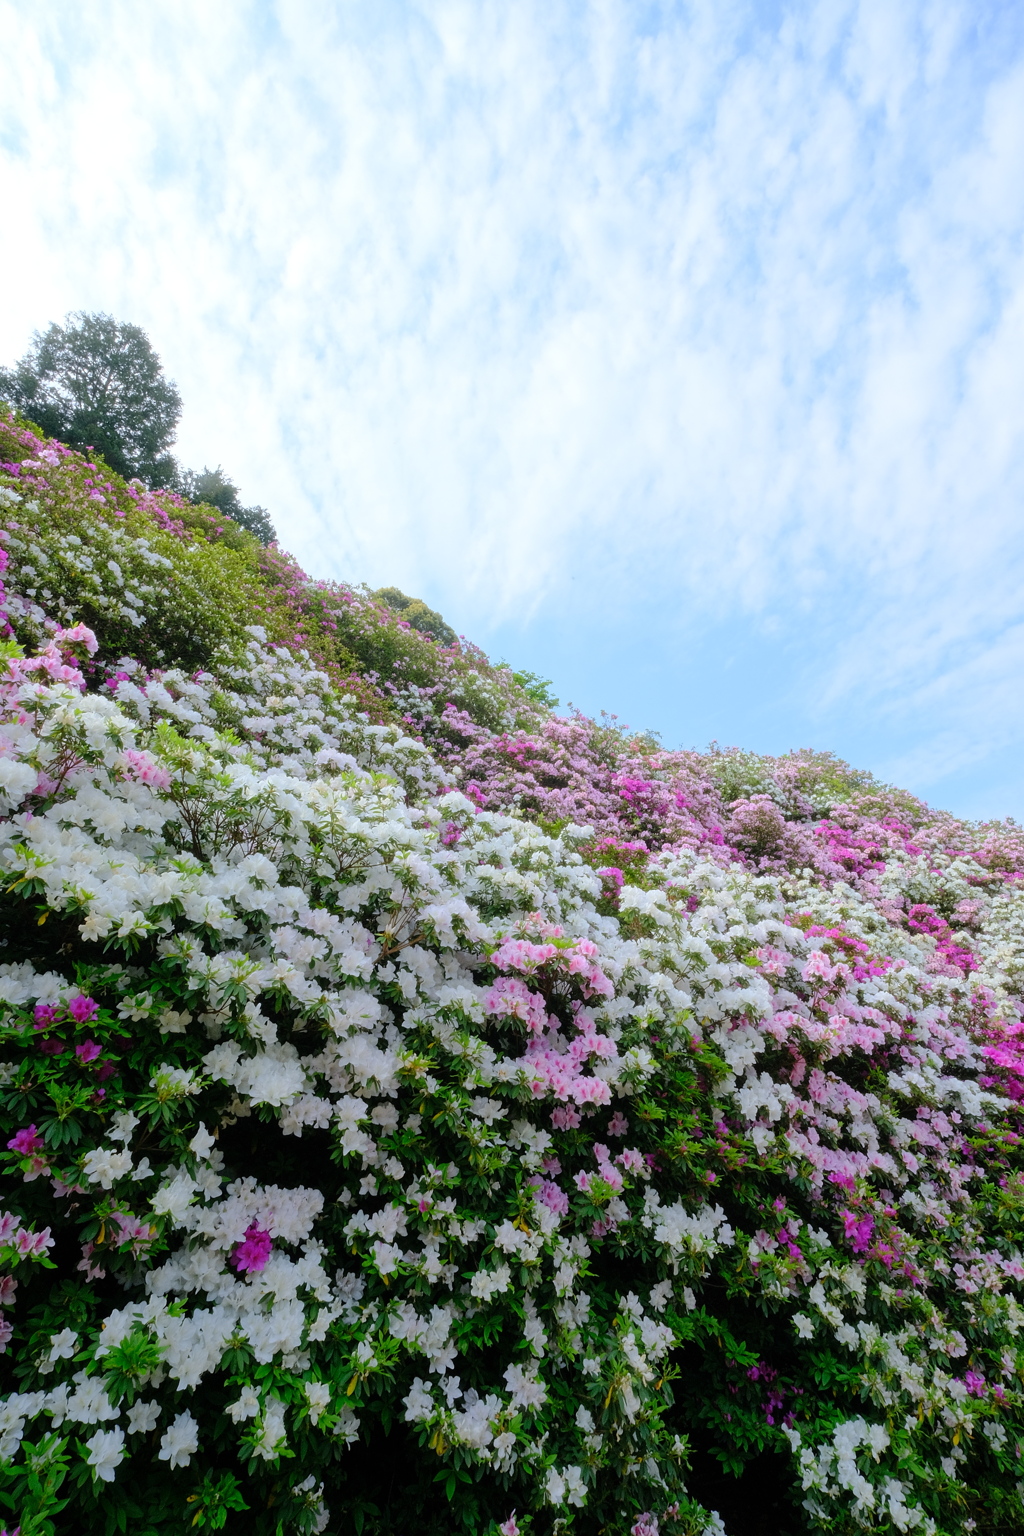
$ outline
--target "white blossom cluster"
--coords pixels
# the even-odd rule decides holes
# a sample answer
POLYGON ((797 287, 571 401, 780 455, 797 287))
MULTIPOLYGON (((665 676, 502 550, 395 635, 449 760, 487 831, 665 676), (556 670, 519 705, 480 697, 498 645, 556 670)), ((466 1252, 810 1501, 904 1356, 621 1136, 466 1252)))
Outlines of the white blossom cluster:
MULTIPOLYGON (((233 598, 227 583, 211 586, 211 571, 200 543, 181 539, 148 517, 127 516, 97 489, 87 492, 82 484, 82 467, 76 456, 61 460, 25 464, 37 486, 20 491, 0 485, 0 539, 8 555, 6 611, 18 633, 33 644, 46 641, 56 622, 68 627, 82 621, 131 637, 161 636, 175 653, 179 637, 187 635, 196 654, 210 653, 232 636, 233 598)), ((162 660, 161 647, 156 642, 154 660, 162 660)))
MULTIPOLYGON (((11 900, 31 897, 93 968, 93 993, 148 1062, 91 1113, 101 1132, 70 1154, 24 1153, 26 1190, 102 1202, 129 1294, 86 1329, 52 1333, 39 1360, 40 1390, 9 1395, 0 1411, 0 1455, 10 1461, 34 1421, 96 1427, 86 1444, 95 1479, 107 1481, 153 1437, 169 1470, 188 1467, 204 1432, 199 1394, 212 1377, 238 1391, 226 1413, 253 1462, 273 1463, 301 1436, 320 1437, 334 1454, 359 1438, 364 1386, 393 1382, 404 1421, 495 1475, 529 1477, 553 1506, 582 1507, 608 1467, 658 1488, 680 1477, 657 1430, 669 1357, 709 1301, 708 1280, 725 1264, 786 1318, 789 1339, 831 1338, 861 1369, 868 1417, 840 1422, 815 1444, 788 1429, 814 1516, 841 1507, 866 1528, 883 1513, 897 1530, 935 1531, 883 1428, 895 1416, 937 1426, 934 1455, 916 1427, 905 1432, 937 1478, 953 1437, 983 1426, 991 1456, 1012 1455, 999 1437, 1001 1400, 975 1391, 933 1341, 954 1338, 949 1299, 1007 1354, 1005 1400, 1018 1362, 1020 1254, 971 1218, 972 1163, 953 1143, 1012 1108, 986 1076, 982 1039, 967 1028, 967 984, 929 972, 910 938, 886 951, 890 969, 857 982, 840 949, 805 931, 815 923, 878 944, 877 909, 849 891, 785 896, 778 882, 685 853, 661 856, 610 917, 596 909, 602 883, 579 854, 587 829, 568 828, 557 838, 449 792, 421 747, 352 713, 312 665, 272 651, 255 632, 245 668, 225 677, 146 676, 126 662, 110 696, 24 681, 12 691, 1 733, 0 869, 11 900), (786 1214, 742 1233, 711 1164, 703 1189, 637 1148, 638 1112, 668 1067, 686 1059, 707 1078, 713 1136, 783 1169, 820 1203, 820 1218, 786 1214), (906 1266, 916 1239, 948 1232, 947 1273, 915 1322, 903 1320, 895 1273, 871 1297, 891 1310, 890 1327, 865 1317, 864 1253, 888 1223, 906 1266), (315 1147, 305 1183, 279 1186, 227 1165, 223 1150, 247 1127, 272 1127, 282 1148, 315 1147), (590 1280, 610 1243, 634 1262, 636 1286, 609 1294, 590 1280), (149 1348, 130 1405, 117 1387, 129 1350, 149 1348), (483 1382, 472 1338, 494 1320, 495 1360, 483 1382), (253 1379, 222 1364, 236 1353, 265 1370, 253 1379), (868 1081, 862 1062, 884 1052, 885 1073, 868 1081), (188 1128, 161 1141, 157 1125, 188 1128)), ((83 984, 63 972, 59 946, 44 965, 17 958, 0 965, 0 994, 12 1041, 32 1053, 32 1009, 70 1009, 83 984)), ((102 1275, 104 1247, 92 1241, 79 1269, 102 1275)))

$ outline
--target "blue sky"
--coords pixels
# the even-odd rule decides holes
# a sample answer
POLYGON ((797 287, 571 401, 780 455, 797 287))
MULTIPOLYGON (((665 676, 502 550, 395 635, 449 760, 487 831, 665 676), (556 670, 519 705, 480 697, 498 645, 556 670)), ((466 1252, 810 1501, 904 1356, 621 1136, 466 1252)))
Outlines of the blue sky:
POLYGON ((491 653, 551 676, 561 700, 659 730, 668 745, 824 746, 963 815, 1024 817, 1024 12, 1019 5, 888 0, 799 4, 368 0, 203 1, 53 0, 44 8, 0 0, 0 181, 6 230, 0 246, 0 358, 21 356, 33 330, 75 308, 102 309, 145 327, 186 401, 177 450, 186 464, 222 463, 314 574, 398 585, 426 599, 491 653))

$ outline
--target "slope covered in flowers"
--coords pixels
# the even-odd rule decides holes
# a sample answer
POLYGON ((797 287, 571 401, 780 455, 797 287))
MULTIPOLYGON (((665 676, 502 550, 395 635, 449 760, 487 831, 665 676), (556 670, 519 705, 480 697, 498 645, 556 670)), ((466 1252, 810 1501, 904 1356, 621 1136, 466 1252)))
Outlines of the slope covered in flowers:
POLYGON ((1022 1526, 1021 1032, 1024 844, 1015 825, 966 826, 821 754, 673 753, 602 723, 553 715, 473 648, 420 636, 365 593, 315 581, 216 516, 146 492, 9 422, 0 436, 5 645, 0 744, 0 1020, 4 1169, 0 1442, 8 1527, 37 1532, 595 1532, 1012 1532, 1022 1526))

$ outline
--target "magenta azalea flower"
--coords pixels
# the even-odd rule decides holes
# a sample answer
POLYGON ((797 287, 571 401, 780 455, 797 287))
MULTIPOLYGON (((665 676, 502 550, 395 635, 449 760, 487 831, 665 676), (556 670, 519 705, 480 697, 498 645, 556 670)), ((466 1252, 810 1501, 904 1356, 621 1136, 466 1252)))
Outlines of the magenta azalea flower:
POLYGON ((848 1211, 843 1214, 845 1234, 850 1242, 853 1252, 858 1254, 866 1252, 870 1245, 874 1230, 874 1220, 869 1214, 859 1219, 855 1213, 848 1211))
POLYGON ((98 1005, 93 999, 80 995, 68 1001, 68 1011, 75 1022, 81 1024, 89 1022, 95 1018, 98 1012, 98 1005))
POLYGON ((269 1232, 260 1228, 254 1221, 246 1230, 243 1241, 236 1246, 230 1261, 239 1273, 259 1273, 265 1268, 272 1250, 272 1240, 269 1232))
POLYGON ((34 1123, 16 1133, 7 1143, 7 1148, 24 1156, 31 1155, 41 1150, 44 1144, 34 1123))

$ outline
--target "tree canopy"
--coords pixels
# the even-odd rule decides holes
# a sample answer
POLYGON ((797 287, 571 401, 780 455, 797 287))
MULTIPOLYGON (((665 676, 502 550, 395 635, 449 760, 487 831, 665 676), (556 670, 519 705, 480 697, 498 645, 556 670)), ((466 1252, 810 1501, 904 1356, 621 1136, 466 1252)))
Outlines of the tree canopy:
POLYGON ((275 542, 276 532, 266 509, 259 505, 247 507, 241 504, 238 488, 225 474, 220 466, 214 469, 204 466, 202 472, 183 471, 179 479, 178 489, 194 503, 213 506, 260 539, 263 544, 275 542))
POLYGON ((104 314, 69 313, 63 325, 51 324, 45 332, 35 332, 30 350, 10 369, 0 369, 0 400, 6 400, 50 435, 73 447, 98 453, 119 475, 143 480, 150 488, 173 489, 193 503, 213 506, 268 545, 277 537, 265 507, 242 505, 237 487, 220 468, 199 471, 181 469, 169 451, 183 407, 177 387, 164 376, 161 361, 142 328, 104 314))
POLYGON ((387 604, 389 608, 398 613, 414 628, 431 636, 443 645, 454 645, 458 638, 455 632, 437 611, 432 609, 420 599, 412 598, 396 587, 385 587, 374 591, 373 596, 387 604))
POLYGON ((172 485, 178 470, 169 450, 183 406, 176 385, 166 378, 159 358, 142 328, 101 313, 76 312, 67 316, 64 325, 51 324, 45 332, 35 332, 30 350, 12 369, 0 369, 0 395, 49 433, 71 446, 96 450, 118 474, 142 479, 152 486, 172 485))

